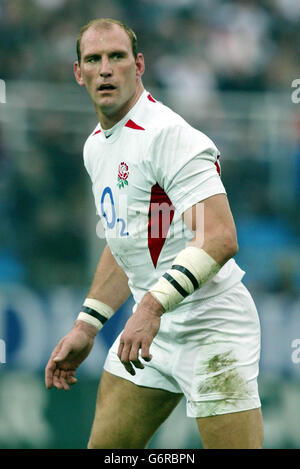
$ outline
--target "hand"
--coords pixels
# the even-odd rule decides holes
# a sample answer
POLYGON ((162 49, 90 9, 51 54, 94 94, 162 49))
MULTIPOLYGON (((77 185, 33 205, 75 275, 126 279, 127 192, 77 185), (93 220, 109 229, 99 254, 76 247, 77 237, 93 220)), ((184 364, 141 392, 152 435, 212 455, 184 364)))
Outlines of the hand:
POLYGON ((132 365, 136 368, 143 369, 144 366, 138 357, 140 348, 142 358, 146 361, 150 361, 152 357, 149 350, 152 342, 160 327, 160 317, 163 313, 163 309, 160 303, 149 293, 147 293, 137 308, 136 312, 130 317, 126 324, 120 339, 120 344, 118 350, 118 356, 125 368, 131 375, 135 375, 135 371, 132 365))
POLYGON ((70 385, 76 384, 75 371, 80 364, 88 355, 93 345, 95 336, 98 331, 95 327, 82 321, 77 321, 74 327, 58 344, 54 349, 49 360, 45 370, 45 384, 48 389, 52 388, 53 385, 58 389, 70 390, 69 384, 70 385))

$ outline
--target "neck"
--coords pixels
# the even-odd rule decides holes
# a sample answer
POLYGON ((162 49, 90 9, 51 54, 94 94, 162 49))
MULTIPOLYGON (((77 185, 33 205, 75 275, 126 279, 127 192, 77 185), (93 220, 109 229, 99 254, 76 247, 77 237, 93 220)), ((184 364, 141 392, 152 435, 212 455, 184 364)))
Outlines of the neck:
POLYGON ((137 86, 135 93, 121 108, 114 112, 110 113, 101 110, 95 106, 96 111, 98 119, 101 125, 102 129, 106 130, 111 128, 119 122, 133 107, 136 103, 140 97, 144 90, 142 83, 137 86))

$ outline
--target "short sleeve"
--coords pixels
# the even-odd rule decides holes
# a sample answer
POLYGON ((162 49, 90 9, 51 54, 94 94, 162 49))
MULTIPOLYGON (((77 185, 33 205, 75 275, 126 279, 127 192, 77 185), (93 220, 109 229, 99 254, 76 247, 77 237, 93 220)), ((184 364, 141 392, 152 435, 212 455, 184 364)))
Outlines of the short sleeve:
POLYGON ((88 155, 88 147, 89 139, 87 139, 84 145, 83 150, 83 162, 86 170, 91 179, 92 179, 91 175, 92 171, 89 158, 88 155))
POLYGON ((93 184, 94 181, 93 178, 93 165, 94 167, 93 160, 94 160, 93 156, 95 153, 95 144, 94 135, 99 132, 99 124, 97 124, 97 125, 93 131, 86 140, 83 149, 83 159, 84 165, 89 176, 93 184))
POLYGON ((99 215, 98 212, 97 208, 96 199, 94 191, 93 177, 93 173, 91 161, 89 148, 90 146, 89 141, 90 143, 90 136, 86 141, 83 148, 83 160, 84 166, 92 183, 92 189, 94 197, 95 206, 96 210, 96 215, 99 215))
POLYGON ((164 190, 169 197, 177 211, 181 214, 187 209, 193 205, 211 196, 222 193, 227 194, 218 171, 218 161, 219 151, 212 141, 206 135, 190 126, 177 125, 162 130, 152 142, 151 154, 152 168, 153 174, 159 184, 164 190))

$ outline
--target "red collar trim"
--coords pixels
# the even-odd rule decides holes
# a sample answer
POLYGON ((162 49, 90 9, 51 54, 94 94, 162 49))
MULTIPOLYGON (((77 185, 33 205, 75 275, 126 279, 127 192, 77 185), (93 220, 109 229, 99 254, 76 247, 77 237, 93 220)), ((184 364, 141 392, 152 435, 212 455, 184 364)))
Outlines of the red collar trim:
POLYGON ((147 95, 148 100, 154 103, 156 103, 156 100, 152 97, 150 93, 147 95))
MULTIPOLYGON (((130 119, 129 119, 125 125, 125 127, 131 128, 137 130, 144 130, 146 129, 138 125, 130 119)), ((101 133, 101 130, 98 130, 93 133, 93 136, 99 133, 101 133)))
POLYGON ((127 127, 138 130, 145 130, 144 128, 138 125, 130 119, 129 119, 125 125, 125 127, 127 127))

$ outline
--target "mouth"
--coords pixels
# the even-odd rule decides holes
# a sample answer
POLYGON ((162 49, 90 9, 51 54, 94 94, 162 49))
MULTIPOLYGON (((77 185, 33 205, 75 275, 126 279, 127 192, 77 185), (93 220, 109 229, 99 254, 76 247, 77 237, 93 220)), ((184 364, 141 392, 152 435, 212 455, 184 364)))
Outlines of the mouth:
POLYGON ((103 92, 108 92, 113 91, 117 88, 113 85, 108 83, 107 84, 103 84, 98 87, 98 91, 103 92))

